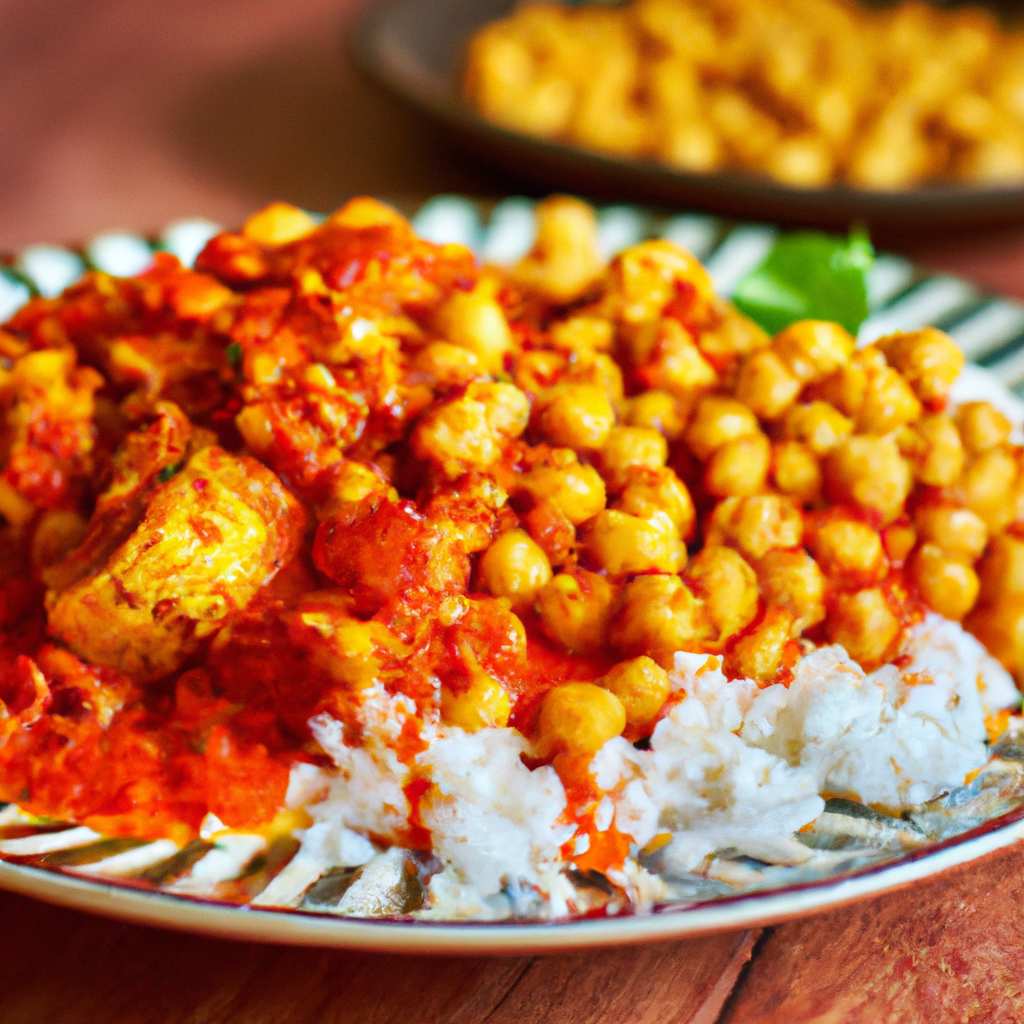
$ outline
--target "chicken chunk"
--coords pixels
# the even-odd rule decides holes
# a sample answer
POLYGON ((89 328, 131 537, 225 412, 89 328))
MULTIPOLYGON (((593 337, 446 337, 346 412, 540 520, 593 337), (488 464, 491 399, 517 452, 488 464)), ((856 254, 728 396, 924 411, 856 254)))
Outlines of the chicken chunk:
POLYGON ((332 516, 319 525, 312 554, 317 568, 351 595, 357 615, 375 614, 386 604, 398 599, 413 604, 467 592, 470 575, 470 555, 490 545, 493 514, 487 500, 474 495, 442 492, 420 510, 410 501, 392 502, 371 497, 332 516))
POLYGON ((129 538, 143 518, 148 498, 161 481, 165 481, 197 451, 212 444, 216 438, 212 432, 193 426, 177 406, 168 402, 157 402, 153 418, 146 428, 129 433, 112 459, 112 482, 98 498, 86 532, 80 543, 59 562, 44 569, 41 577, 51 590, 58 593, 102 566, 118 547, 129 538))
POLYGON ((214 446, 196 453, 181 472, 153 492, 140 525, 101 568, 49 600, 49 632, 83 658, 95 664, 113 667, 143 681, 159 678, 178 668, 203 639, 220 628, 234 611, 244 608, 299 547, 306 515, 273 473, 251 458, 233 456, 214 446))

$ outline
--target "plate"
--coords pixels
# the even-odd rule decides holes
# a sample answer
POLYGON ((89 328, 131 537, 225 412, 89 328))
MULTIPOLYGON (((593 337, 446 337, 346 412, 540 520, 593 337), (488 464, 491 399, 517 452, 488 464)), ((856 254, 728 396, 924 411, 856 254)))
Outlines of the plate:
POLYGON ((782 892, 739 897, 718 903, 640 916, 536 924, 407 922, 358 920, 295 912, 233 907, 73 877, 0 861, 0 888, 59 905, 125 921, 221 937, 262 942, 407 953, 446 954, 530 954, 688 938, 767 925, 911 886, 1024 839, 1022 812, 1016 812, 1006 820, 997 819, 978 834, 896 864, 850 877, 782 892))
MULTIPOLYGON (((14 806, 0 807, 0 887, 57 904, 138 923, 256 941, 422 953, 529 953, 689 937, 762 925, 831 908, 915 884, 1024 839, 1024 737, 999 745, 1003 773, 985 774, 945 799, 937 813, 950 821, 933 833, 936 840, 912 852, 845 858, 838 873, 765 873, 761 889, 715 896, 701 892, 647 914, 546 923, 458 923, 348 918, 321 912, 260 906, 260 891, 249 903, 227 904, 170 890, 168 862, 180 865, 191 855, 163 841, 133 847, 101 845, 103 837, 83 828, 28 825, 14 806)), ((948 330, 973 360, 957 384, 959 400, 991 399, 1020 426, 1024 421, 1024 404, 1013 389, 1024 386, 1024 305, 986 296, 959 278, 928 275, 902 258, 882 254, 869 277, 871 314, 859 333, 865 342, 896 330, 932 324, 948 330)), ((102 235, 81 250, 35 245, 0 267, 0 321, 35 292, 54 295, 91 267, 127 274, 144 270, 156 248, 168 249, 188 264, 217 227, 201 220, 173 224, 155 241, 131 235, 102 235)), ((599 242, 608 256, 646 237, 669 237, 691 249, 707 266, 721 293, 728 295, 738 281, 763 258, 779 231, 770 225, 732 222, 694 213, 666 217, 641 207, 613 206, 598 210, 599 242)), ((459 197, 436 197, 412 217, 418 233, 437 242, 463 242, 494 262, 511 262, 528 249, 533 238, 532 201, 515 197, 487 207, 459 197)), ((251 876, 256 869, 240 858, 222 877, 251 876)), ((298 894, 303 892, 301 865, 292 861, 298 894)), ((278 856, 277 867, 287 864, 292 850, 278 856)), ((274 878, 279 891, 289 879, 282 873, 274 878)))
POLYGON ((622 200, 704 208, 740 217, 768 217, 780 221, 842 227, 858 219, 873 225, 931 227, 994 224, 1024 217, 1024 185, 997 186, 937 184, 899 191, 862 190, 840 185, 817 189, 799 189, 743 172, 704 174, 677 171, 651 160, 608 156, 498 127, 478 116, 460 97, 459 84, 465 43, 477 28, 511 12, 516 0, 390 0, 368 13, 353 39, 356 61, 372 79, 434 120, 467 151, 510 177, 541 188, 565 190, 605 200, 622 200))

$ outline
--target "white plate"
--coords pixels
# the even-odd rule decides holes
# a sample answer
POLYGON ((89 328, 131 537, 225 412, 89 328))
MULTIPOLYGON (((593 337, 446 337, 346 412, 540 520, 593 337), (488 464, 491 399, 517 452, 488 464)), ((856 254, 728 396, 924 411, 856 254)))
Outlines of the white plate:
POLYGON ((0 862, 0 888, 71 908, 131 922, 250 941, 395 952, 525 954, 693 937, 771 924, 910 886, 1024 839, 1024 819, 997 826, 987 833, 865 873, 783 892, 753 894, 706 905, 645 915, 548 923, 447 923, 359 920, 298 912, 240 908, 62 875, 48 871, 0 862))
MULTIPOLYGON (((839 876, 644 914, 549 923, 446 923, 399 920, 360 920, 304 911, 232 906, 121 882, 82 877, 82 869, 48 869, 0 860, 0 888, 101 915, 158 926, 257 941, 423 953, 529 953, 687 937, 757 926, 831 908, 915 884, 1024 839, 1024 804, 964 834, 899 858, 839 876)), ((1024 381, 1024 306, 988 297, 958 278, 929 276, 902 259, 882 255, 870 279, 872 313, 860 332, 864 342, 891 331, 933 324, 951 332, 971 358, 987 367, 968 366, 955 391, 959 401, 985 398, 1002 408, 1019 428, 1024 418, 1024 405, 1011 389, 1024 381)), ((723 295, 760 261, 777 233, 767 225, 736 224, 701 215, 657 216, 641 208, 618 206, 600 210, 601 240, 608 255, 647 236, 666 235, 686 245, 706 263, 723 295)), ((78 277, 86 265, 113 270, 142 269, 153 246, 136 236, 102 236, 79 253, 40 245, 22 253, 11 267, 0 266, 0 319, 4 319, 35 290, 52 295, 78 277)), ((485 213, 479 205, 457 197, 440 197, 425 205, 413 219, 419 233, 436 241, 459 241, 496 261, 511 262, 531 244, 531 203, 521 199, 506 200, 485 213)), ((154 247, 168 248, 188 263, 215 227, 202 221, 174 224, 154 247)), ((65 836, 64 846, 76 846, 96 839, 84 830, 65 836)), ((141 864, 149 855, 140 851, 131 855, 141 864)))

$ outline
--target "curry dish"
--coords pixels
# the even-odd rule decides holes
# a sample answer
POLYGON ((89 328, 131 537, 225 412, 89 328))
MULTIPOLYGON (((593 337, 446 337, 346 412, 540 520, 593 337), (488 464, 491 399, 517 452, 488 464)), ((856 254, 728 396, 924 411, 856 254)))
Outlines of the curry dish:
MULTIPOLYGON (((986 402, 947 406, 964 357, 938 329, 895 335, 863 348, 832 322, 798 322, 772 338, 715 294, 707 273, 691 255, 664 240, 640 243, 605 264, 598 255, 593 210, 561 196, 540 204, 534 249, 510 271, 478 264, 466 248, 422 242, 400 216, 371 199, 354 200, 321 224, 280 203, 210 241, 191 270, 164 253, 136 279, 92 273, 55 300, 33 299, 0 332, 3 429, 0 696, 0 800, 114 835, 190 842, 206 825, 267 833, 329 823, 371 852, 397 848, 416 858, 435 906, 471 916, 520 883, 554 901, 560 868, 613 881, 565 899, 562 912, 584 911, 613 892, 639 906, 656 877, 639 863, 714 814, 792 808, 779 830, 789 835, 817 817, 825 791, 893 809, 959 784, 985 760, 984 723, 997 736, 1016 697, 1005 673, 972 636, 1018 678, 1024 666, 1024 468, 1007 419, 986 402), (893 760, 891 786, 800 761, 807 737, 782 750, 747 709, 771 699, 777 740, 788 700, 813 676, 906 688, 893 707, 936 689, 940 668, 920 668, 929 637, 944 637, 963 664, 969 694, 946 708, 977 708, 972 726, 948 725, 924 753, 938 774, 893 760), (759 775, 716 803, 707 789, 727 770, 704 764, 724 743, 722 765, 757 764, 759 775), (672 732, 708 739, 699 762, 691 751, 649 785, 672 732), (747 725, 726 723, 700 693, 714 682, 718 694, 742 694, 747 725), (507 851, 471 834, 476 814, 510 829, 507 851), (686 805, 701 770, 705 789, 686 805)), ((731 838, 709 839, 685 864, 693 866, 731 838)))

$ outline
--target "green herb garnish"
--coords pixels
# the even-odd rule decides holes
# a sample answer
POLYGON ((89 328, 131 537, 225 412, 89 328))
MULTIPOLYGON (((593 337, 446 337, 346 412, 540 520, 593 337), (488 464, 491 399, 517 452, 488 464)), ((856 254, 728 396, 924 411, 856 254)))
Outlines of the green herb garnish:
POLYGON ((874 251, 863 229, 854 229, 847 239, 818 232, 804 231, 785 235, 777 241, 760 266, 741 280, 732 297, 737 307, 772 335, 793 323, 805 319, 835 320, 854 335, 868 314, 867 275, 874 261, 874 251))
POLYGON ((231 367, 237 370, 241 365, 243 356, 241 343, 233 343, 226 347, 225 354, 227 361, 231 367))
POLYGON ((158 475, 158 479, 160 483, 166 483, 181 470, 183 463, 172 465, 170 465, 163 468, 158 475))

